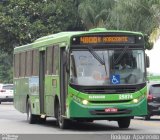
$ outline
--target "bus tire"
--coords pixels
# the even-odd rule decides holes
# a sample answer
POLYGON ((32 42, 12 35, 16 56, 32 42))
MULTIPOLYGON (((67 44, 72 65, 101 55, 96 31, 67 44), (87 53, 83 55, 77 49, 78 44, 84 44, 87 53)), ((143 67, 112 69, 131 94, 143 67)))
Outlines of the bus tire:
POLYGON ((32 113, 30 101, 28 99, 27 104, 27 120, 29 124, 33 124, 37 122, 37 117, 38 119, 37 115, 33 115, 32 113))
POLYGON ((118 120, 118 124, 119 128, 128 128, 130 124, 131 118, 127 117, 123 118, 119 118, 118 120))
POLYGON ((69 127, 69 120, 65 119, 62 115, 61 112, 61 108, 58 102, 57 107, 57 112, 58 110, 57 114, 58 113, 57 117, 57 121, 59 126, 61 129, 65 129, 69 127))
POLYGON ((46 117, 44 118, 42 118, 39 116, 38 122, 42 124, 44 124, 46 121, 46 117))
POLYGON ((146 120, 150 120, 151 116, 149 115, 145 115, 147 116, 144 116, 145 121, 146 120))

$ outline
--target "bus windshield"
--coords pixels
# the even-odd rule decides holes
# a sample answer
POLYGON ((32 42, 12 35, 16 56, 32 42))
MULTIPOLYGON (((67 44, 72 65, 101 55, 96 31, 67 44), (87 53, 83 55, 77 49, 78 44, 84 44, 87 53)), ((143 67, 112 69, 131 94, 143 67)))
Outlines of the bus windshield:
POLYGON ((123 49, 109 49, 111 50, 103 49, 92 49, 92 51, 89 49, 77 50, 73 50, 71 51, 70 64, 70 80, 71 84, 80 85, 92 86, 101 85, 125 84, 137 84, 145 82, 145 74, 144 55, 144 51, 142 50, 136 50, 125 48, 123 49))

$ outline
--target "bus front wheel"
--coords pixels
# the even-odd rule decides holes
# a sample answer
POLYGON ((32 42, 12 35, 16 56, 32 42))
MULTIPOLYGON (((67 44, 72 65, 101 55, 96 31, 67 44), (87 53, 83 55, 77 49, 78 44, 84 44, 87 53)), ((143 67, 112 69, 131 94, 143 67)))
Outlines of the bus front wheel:
POLYGON ((131 118, 126 117, 124 118, 119 118, 118 120, 118 124, 119 128, 128 128, 130 124, 131 118))
POLYGON ((65 119, 62 115, 61 110, 61 108, 59 104, 57 104, 57 109, 58 107, 57 112, 58 110, 57 114, 58 112, 57 117, 58 124, 61 129, 65 129, 68 128, 69 124, 68 125, 69 121, 70 120, 65 119))
POLYGON ((39 118, 37 116, 32 114, 31 105, 29 99, 27 102, 27 121, 31 124, 33 124, 37 122, 37 118, 39 118))

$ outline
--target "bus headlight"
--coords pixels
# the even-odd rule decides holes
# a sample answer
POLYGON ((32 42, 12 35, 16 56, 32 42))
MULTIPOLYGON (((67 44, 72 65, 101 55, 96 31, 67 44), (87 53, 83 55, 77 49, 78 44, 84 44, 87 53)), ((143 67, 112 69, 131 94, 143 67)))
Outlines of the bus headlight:
POLYGON ((87 100, 83 100, 82 102, 85 106, 86 104, 87 106, 88 102, 87 100))
POLYGON ((138 103, 139 102, 143 99, 144 99, 145 96, 143 95, 138 98, 132 100, 134 104, 135 103, 138 103))
POLYGON ((137 99, 133 99, 134 104, 135 103, 138 103, 140 101, 137 99))

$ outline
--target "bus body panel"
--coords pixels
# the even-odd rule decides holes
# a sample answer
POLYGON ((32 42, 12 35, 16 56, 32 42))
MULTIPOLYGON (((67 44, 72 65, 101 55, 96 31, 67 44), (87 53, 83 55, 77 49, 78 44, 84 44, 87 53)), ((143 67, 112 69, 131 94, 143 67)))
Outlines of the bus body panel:
POLYGON ((59 93, 60 93, 59 84, 58 85, 59 81, 59 76, 54 75, 56 76, 49 75, 51 76, 46 76, 45 81, 45 112, 47 115, 48 116, 54 116, 54 106, 55 96, 59 97, 60 96, 59 93))
POLYGON ((30 98, 31 106, 33 115, 34 114, 40 114, 39 107, 39 86, 38 79, 39 81, 38 77, 31 77, 29 78, 19 78, 14 80, 15 90, 14 100, 14 104, 15 108, 17 108, 20 112, 25 113, 26 113, 26 106, 28 97, 30 98))
POLYGON ((14 104, 15 108, 17 108, 20 112, 25 113, 26 113, 26 100, 27 96, 29 93, 28 82, 28 78, 18 78, 14 79, 14 87, 15 85, 14 94, 14 104))

